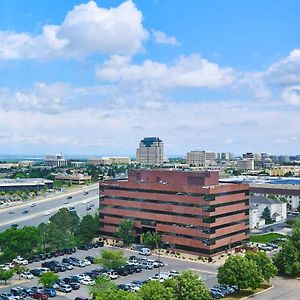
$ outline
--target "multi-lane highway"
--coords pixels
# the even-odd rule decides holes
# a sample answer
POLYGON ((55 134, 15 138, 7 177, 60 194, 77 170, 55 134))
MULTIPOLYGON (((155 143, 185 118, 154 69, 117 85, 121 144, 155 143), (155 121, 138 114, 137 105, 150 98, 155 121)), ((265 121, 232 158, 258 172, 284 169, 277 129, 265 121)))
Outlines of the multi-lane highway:
POLYGON ((14 224, 16 224, 20 227, 27 225, 31 225, 35 226, 43 222, 47 222, 51 216, 57 212, 60 208, 64 207, 68 208, 73 207, 80 217, 88 212, 95 212, 98 207, 98 185, 94 185, 92 186, 83 188, 73 192, 61 194, 53 194, 42 199, 29 201, 23 203, 15 206, 0 209, 0 232, 10 227, 14 224), (93 207, 89 210, 87 210, 89 206, 93 207), (85 192, 89 192, 86 195, 85 192))

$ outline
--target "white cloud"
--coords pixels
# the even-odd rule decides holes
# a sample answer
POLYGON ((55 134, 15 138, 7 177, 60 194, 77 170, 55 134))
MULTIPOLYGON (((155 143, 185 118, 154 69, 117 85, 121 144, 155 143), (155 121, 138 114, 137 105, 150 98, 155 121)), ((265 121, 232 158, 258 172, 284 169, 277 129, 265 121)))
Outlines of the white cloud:
POLYGON ((172 65, 168 65, 163 63, 159 63, 151 60, 145 60, 141 65, 133 64, 130 58, 117 55, 113 56, 102 65, 96 67, 96 77, 103 80, 111 81, 140 82, 150 85, 153 89, 168 88, 191 88, 195 87, 202 88, 217 88, 229 85, 233 83, 235 79, 234 69, 228 68, 222 68, 216 64, 209 62, 197 54, 187 56, 180 56, 178 60, 172 65))
POLYGON ((0 91, 0 106, 8 110, 27 111, 38 111, 46 113, 59 113, 63 108, 68 100, 70 100, 71 94, 71 88, 68 84, 62 83, 54 83, 49 85, 42 83, 36 82, 32 88, 28 90, 10 91, 6 89, 1 93, 0 91))
POLYGON ((35 35, 27 33, 19 33, 7 31, 0 31, 0 60, 28 59, 39 58, 66 57, 80 57, 95 53, 99 53, 110 54, 114 53, 125 54, 133 54, 141 50, 143 41, 148 38, 148 33, 144 28, 142 23, 143 19, 142 13, 139 11, 131 0, 128 0, 115 8, 106 9, 97 6, 96 2, 92 1, 85 4, 75 6, 66 16, 61 25, 45 25, 41 34, 35 35))
POLYGON ((263 77, 266 82, 270 84, 274 84, 283 86, 288 85, 293 85, 300 84, 300 49, 293 49, 287 57, 273 64, 263 73, 263 77))
POLYGON ((261 151, 281 153, 291 153, 295 149, 300 147, 300 140, 293 138, 299 136, 299 110, 281 110, 268 103, 259 106, 255 103, 244 104, 240 101, 233 101, 227 100, 216 103, 207 101, 177 103, 172 101, 160 107, 152 104, 141 107, 137 104, 131 103, 121 107, 110 107, 106 105, 73 109, 63 109, 60 114, 48 114, 38 111, 5 110, 0 107, 0 126, 1 132, 5 133, 0 139, 1 152, 16 151, 21 147, 23 152, 32 153, 40 152, 47 153, 59 151, 70 153, 117 154, 129 154, 134 155, 139 140, 144 136, 151 134, 159 135, 164 141, 166 154, 184 154, 191 149, 210 149, 214 151, 233 151, 238 154, 244 151, 261 151), (256 126, 237 127, 231 130, 221 125, 232 122, 243 123, 249 120, 256 122, 256 126), (278 145, 276 139, 287 141, 288 142, 278 145))
POLYGON ((152 29, 152 34, 156 43, 161 44, 166 44, 175 46, 179 46, 179 42, 177 41, 175 37, 171 36, 169 36, 165 33, 161 31, 153 30, 152 29))
POLYGON ((286 102, 292 105, 295 105, 300 106, 300 86, 293 86, 291 87, 285 88, 282 93, 282 99, 286 102))

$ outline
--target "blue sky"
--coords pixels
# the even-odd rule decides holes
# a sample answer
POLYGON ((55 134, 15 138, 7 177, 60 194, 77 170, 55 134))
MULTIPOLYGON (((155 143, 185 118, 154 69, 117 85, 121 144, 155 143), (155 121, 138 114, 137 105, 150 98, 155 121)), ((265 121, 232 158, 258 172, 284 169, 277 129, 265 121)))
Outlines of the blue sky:
POLYGON ((297 13, 300 9, 300 1, 259 1, 228 1, 180 0, 94 1, 2 0, 0 4, 0 153, 42 154, 62 151, 67 154, 124 154, 133 155, 140 139, 146 136, 159 136, 165 143, 166 155, 184 154, 191 150, 230 151, 237 154, 245 151, 296 154, 300 150, 300 20, 297 13))

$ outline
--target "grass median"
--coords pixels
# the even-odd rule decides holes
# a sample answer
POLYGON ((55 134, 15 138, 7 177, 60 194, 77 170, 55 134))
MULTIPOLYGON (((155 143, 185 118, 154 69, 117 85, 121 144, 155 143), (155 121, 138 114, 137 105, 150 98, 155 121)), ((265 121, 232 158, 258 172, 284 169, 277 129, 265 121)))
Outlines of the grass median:
POLYGON ((282 234, 276 233, 266 233, 268 234, 264 234, 258 235, 258 234, 250 236, 250 241, 256 243, 269 243, 273 241, 278 238, 286 238, 286 236, 282 234))
POLYGON ((267 284, 261 284, 263 285, 259 288, 254 290, 248 289, 238 291, 235 293, 231 295, 224 298, 222 299, 229 300, 234 300, 241 299, 245 297, 249 297, 259 292, 261 292, 271 287, 273 285, 265 283, 267 284))

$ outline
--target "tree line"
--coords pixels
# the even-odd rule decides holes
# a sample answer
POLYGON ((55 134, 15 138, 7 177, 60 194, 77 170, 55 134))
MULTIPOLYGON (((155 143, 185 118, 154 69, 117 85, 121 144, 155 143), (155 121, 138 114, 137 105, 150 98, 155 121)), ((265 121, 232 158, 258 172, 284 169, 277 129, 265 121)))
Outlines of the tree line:
POLYGON ((25 226, 22 228, 18 228, 12 227, 0 233, 0 262, 6 262, 10 261, 19 255, 26 258, 35 254, 54 251, 65 248, 74 247, 80 244, 84 244, 90 242, 95 236, 96 238, 99 228, 99 219, 98 214, 91 215, 89 214, 81 218, 74 212, 70 211, 66 208, 61 208, 57 213, 50 217, 49 223, 40 223, 37 227, 31 226, 25 226))

